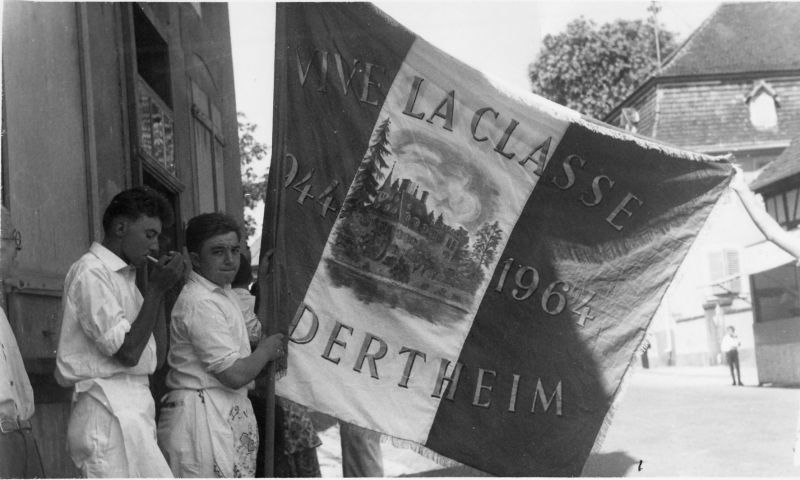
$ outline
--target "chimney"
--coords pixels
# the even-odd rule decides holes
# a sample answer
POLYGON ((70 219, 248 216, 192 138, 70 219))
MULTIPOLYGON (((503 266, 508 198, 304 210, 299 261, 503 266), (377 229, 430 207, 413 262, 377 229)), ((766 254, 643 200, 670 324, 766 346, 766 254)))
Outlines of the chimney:
POLYGON ((429 192, 427 191, 423 191, 422 194, 421 198, 421 202, 424 204, 426 204, 426 201, 428 197, 429 192))

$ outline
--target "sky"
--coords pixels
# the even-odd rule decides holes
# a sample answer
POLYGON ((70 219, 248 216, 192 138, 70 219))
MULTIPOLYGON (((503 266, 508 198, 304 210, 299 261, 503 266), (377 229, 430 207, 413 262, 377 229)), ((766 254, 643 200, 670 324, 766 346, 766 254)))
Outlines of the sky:
MULTIPOLYGON (((411 1, 389 0, 374 2, 380 9, 432 44, 470 65, 517 88, 528 91, 530 86, 527 76, 528 65, 534 61, 545 35, 560 33, 570 21, 582 16, 601 24, 618 19, 647 19, 650 0, 604 1, 594 0, 526 1, 411 1)), ((237 110, 244 113, 249 121, 257 126, 254 137, 266 145, 271 144, 274 47, 275 3, 262 1, 234 1, 229 3, 237 110)), ((660 1, 659 22, 678 35, 681 42, 708 17, 720 1, 660 1)), ((266 160, 255 166, 259 172, 267 169, 266 160)), ((262 208, 254 212, 255 219, 263 218, 262 208)))
MULTIPOLYGON (((392 0, 375 2, 378 7, 423 38, 457 58, 486 73, 528 91, 527 66, 534 61, 544 35, 560 33, 570 21, 582 15, 600 24, 620 18, 641 19, 648 17, 647 7, 651 2, 643 0, 613 1, 462 1, 407 1, 392 0)), ((271 143, 275 2, 235 1, 229 3, 237 106, 237 110, 245 113, 250 122, 257 125, 256 138, 265 143, 271 143)), ((659 15, 661 23, 684 39, 707 17, 720 2, 710 1, 673 1, 659 1, 662 9, 659 15)))

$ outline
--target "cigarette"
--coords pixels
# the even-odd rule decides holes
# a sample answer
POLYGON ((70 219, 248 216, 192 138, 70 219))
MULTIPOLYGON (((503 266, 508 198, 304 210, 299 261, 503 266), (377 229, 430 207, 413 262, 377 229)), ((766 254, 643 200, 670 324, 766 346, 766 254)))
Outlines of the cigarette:
POLYGON ((158 260, 155 258, 149 255, 146 255, 146 258, 152 262, 154 263, 158 263, 158 260))

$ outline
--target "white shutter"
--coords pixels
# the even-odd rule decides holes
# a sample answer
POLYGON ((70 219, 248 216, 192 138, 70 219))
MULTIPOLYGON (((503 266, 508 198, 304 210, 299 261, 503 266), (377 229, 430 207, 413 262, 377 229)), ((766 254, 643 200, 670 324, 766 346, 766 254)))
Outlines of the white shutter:
POLYGON ((741 292, 741 278, 739 275, 741 272, 738 249, 723 249, 709 252, 709 268, 711 283, 714 284, 711 291, 714 295, 737 294, 741 292), (718 284, 721 280, 725 280, 718 284))
POLYGON ((741 276, 737 276, 741 273, 738 250, 724 250, 725 266, 725 270, 728 277, 733 276, 737 277, 728 281, 725 286, 727 287, 729 291, 737 294, 741 292, 741 276))

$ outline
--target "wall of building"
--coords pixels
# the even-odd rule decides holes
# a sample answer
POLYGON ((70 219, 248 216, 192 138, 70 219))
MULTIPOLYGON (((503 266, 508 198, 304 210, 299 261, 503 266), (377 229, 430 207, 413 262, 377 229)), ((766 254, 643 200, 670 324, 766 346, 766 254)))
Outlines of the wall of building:
POLYGON ((725 325, 734 325, 742 341, 742 362, 753 361, 754 344, 748 275, 753 269, 760 268, 758 264, 747 260, 749 253, 748 247, 763 240, 763 236, 752 222, 741 204, 732 192, 726 192, 710 216, 688 253, 665 297, 648 331, 658 344, 651 354, 651 365, 705 366, 717 364, 720 360, 712 346, 719 343, 725 325), (722 318, 717 319, 717 339, 712 338, 712 329, 708 323, 706 308, 719 301, 724 304, 727 300, 715 296, 709 258, 712 253, 721 249, 732 249, 739 252, 741 278, 739 296, 722 307, 722 318))
POLYGON ((85 112, 85 84, 82 69, 80 16, 75 4, 55 3, 38 6, 23 2, 15 2, 5 6, 3 32, 4 91, 6 111, 6 139, 9 206, 14 223, 23 234, 24 245, 17 258, 18 267, 13 284, 36 287, 16 289, 8 295, 8 313, 16 332, 29 374, 36 387, 36 413, 33 419, 34 433, 41 447, 45 473, 71 477, 77 473, 66 454, 66 423, 69 413, 69 394, 55 385, 51 376, 59 326, 60 293, 67 268, 84 250, 93 237, 91 208, 87 196, 91 180, 88 176, 85 112))
POLYGON ((81 254, 89 241, 86 168, 87 148, 84 138, 85 133, 83 92, 76 7, 70 3, 49 3, 41 6, 23 2, 15 2, 5 6, 3 50, 7 144, 8 158, 9 200, 13 219, 18 229, 25 233, 25 248, 17 255, 20 269, 37 273, 64 275, 72 260, 81 254))
POLYGON ((791 384, 795 385, 800 384, 800 338, 800 318, 789 318, 782 320, 778 320, 754 324, 753 328, 758 346, 756 353, 756 360, 759 383, 791 384))
POLYGON ((679 366, 706 366, 711 364, 708 352, 708 331, 704 317, 699 318, 694 318, 682 319, 675 324, 675 336, 676 340, 675 349, 675 357, 674 365, 679 366))
POLYGON ((128 105, 124 100, 126 81, 124 70, 124 56, 121 8, 111 3, 97 3, 88 8, 85 4, 79 7, 87 21, 84 35, 88 38, 84 45, 87 52, 84 58, 88 72, 86 82, 92 86, 86 93, 91 96, 86 99, 92 109, 86 113, 91 115, 86 123, 93 128, 94 162, 96 173, 96 200, 92 204, 96 220, 93 230, 94 238, 102 238, 102 228, 100 224, 103 209, 118 192, 131 186, 131 164, 130 137, 128 118, 128 105))
MULTIPOLYGON (((34 388, 36 412, 32 420, 47 476, 64 478, 78 476, 66 450, 66 430, 72 391, 57 386, 53 377, 64 275, 71 264, 84 253, 92 241, 102 239, 101 214, 112 197, 122 190, 144 182, 142 160, 137 156, 133 91, 135 62, 131 32, 132 9, 138 6, 128 3, 63 3, 11 2, 3 8, 4 176, 8 176, 4 193, 15 227, 22 232, 23 244, 13 276, 4 282, 6 308, 34 388)), ((182 221, 199 213, 198 176, 195 160, 189 61, 198 51, 208 58, 225 139, 218 171, 220 204, 240 221, 243 216, 238 154, 238 139, 227 5, 202 5, 200 15, 191 3, 142 4, 143 10, 169 43, 169 52, 177 182, 176 196, 182 221)))

